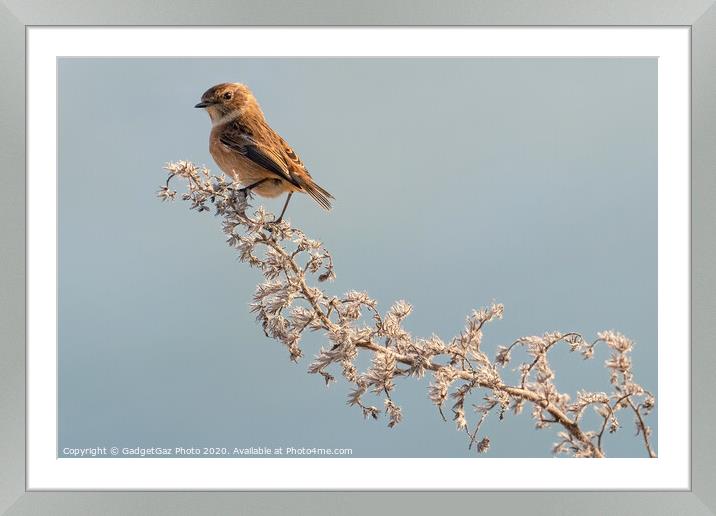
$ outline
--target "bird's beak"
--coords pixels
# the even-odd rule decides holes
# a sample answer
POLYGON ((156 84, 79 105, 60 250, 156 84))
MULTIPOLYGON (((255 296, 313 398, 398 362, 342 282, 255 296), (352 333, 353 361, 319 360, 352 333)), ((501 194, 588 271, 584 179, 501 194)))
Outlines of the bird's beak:
POLYGON ((198 108, 205 108, 214 103, 211 102, 202 100, 202 101, 198 103, 193 107, 198 108))

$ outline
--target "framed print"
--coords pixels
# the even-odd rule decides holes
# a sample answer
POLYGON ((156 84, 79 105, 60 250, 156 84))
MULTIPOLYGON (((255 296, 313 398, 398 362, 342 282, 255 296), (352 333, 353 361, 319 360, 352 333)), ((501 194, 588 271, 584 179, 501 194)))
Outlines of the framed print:
MULTIPOLYGON (((664 508, 709 507, 708 493, 698 493, 698 418, 699 355, 698 304, 706 283, 692 286, 691 273, 701 266, 695 247, 710 185, 696 193, 699 143, 706 149, 709 101, 696 116, 699 53, 693 24, 664 26, 486 27, 48 27, 26 26, 27 345, 25 502, 29 508, 41 491, 66 491, 67 503, 89 503, 69 491, 236 491, 234 500, 268 500, 246 491, 362 491, 342 496, 398 497, 386 491, 422 491, 422 511, 462 490, 473 502, 495 491, 559 491, 576 503, 590 491, 615 491, 609 502, 617 514, 639 497, 664 508)), ((538 493, 523 493, 508 505, 512 513, 538 493)), ((144 493, 148 500, 190 494, 144 493)), ((312 501, 333 507, 329 492, 312 501)))
POLYGON ((28 483, 31 488, 294 489, 687 488, 688 406, 660 400, 656 377, 669 363, 668 390, 688 398, 688 28, 485 29, 391 28, 82 29, 33 28, 28 31, 28 483), (332 162, 308 164, 277 132, 266 102, 284 105, 291 146, 329 148, 332 162), (161 201, 184 200, 199 214, 215 213, 223 242, 213 245, 192 212, 179 214, 161 201), (527 480, 546 470, 553 485, 520 483, 502 469, 502 458, 518 460, 527 480), (284 371, 286 354, 317 380, 319 391, 284 371), (587 461, 554 461, 552 456, 614 458, 611 474, 587 461), (163 155, 175 144, 199 164, 213 160, 221 172, 163 155), (511 304, 533 322, 499 330, 511 304), (470 316, 452 338, 444 321, 461 306, 470 316), (495 460, 490 478, 469 477, 468 472, 481 457, 495 460), (325 125, 324 138, 300 142, 311 118, 325 125), (99 162, 114 186, 95 196, 95 171, 99 162), (41 259, 52 256, 54 224, 43 224, 57 212, 57 270, 41 259), (191 58, 233 44, 246 55, 191 58), (471 308, 477 295, 501 292, 506 299, 471 308), (178 130, 207 111, 211 128, 178 130), (426 137, 433 149, 409 158, 409 148, 426 137), (55 75, 57 107, 42 103, 55 75), (571 329, 534 332, 541 319, 571 329), (155 57, 129 57, 128 40, 155 57), (79 55, 91 30, 96 55, 79 55), (162 150, 124 153, 155 140, 162 150), (235 69, 247 84, 219 80, 235 69), (306 93, 301 105, 280 83, 306 93), (56 185, 38 170, 58 168, 56 185), (550 57, 570 43, 575 56, 550 57), (57 326, 56 360, 48 343, 57 326), (411 302, 388 300, 394 290, 411 302), (408 315, 428 310, 412 325, 408 315), (638 433, 618 431, 629 422, 638 433), (154 162, 166 170, 147 173, 154 162), (57 296, 44 294, 56 282, 57 296))

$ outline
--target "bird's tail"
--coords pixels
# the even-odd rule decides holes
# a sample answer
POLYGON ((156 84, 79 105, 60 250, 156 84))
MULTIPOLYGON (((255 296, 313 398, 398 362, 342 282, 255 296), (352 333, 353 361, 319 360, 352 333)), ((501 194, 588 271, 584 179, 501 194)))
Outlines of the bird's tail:
POLYGON ((332 195, 324 189, 311 181, 306 183, 302 185, 303 190, 308 194, 322 207, 327 210, 331 210, 331 204, 330 199, 335 199, 332 195))

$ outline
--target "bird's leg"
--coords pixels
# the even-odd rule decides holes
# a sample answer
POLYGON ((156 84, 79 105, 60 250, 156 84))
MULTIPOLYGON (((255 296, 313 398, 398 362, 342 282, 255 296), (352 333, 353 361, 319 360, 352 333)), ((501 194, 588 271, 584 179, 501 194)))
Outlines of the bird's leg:
POLYGON ((265 178, 258 181, 240 189, 239 190, 239 191, 244 193, 245 195, 254 188, 268 180, 268 178, 265 178))
POLYGON ((287 196, 287 198, 280 215, 273 223, 277 224, 281 222, 283 217, 285 213, 290 200, 293 192, 289 192, 287 196))

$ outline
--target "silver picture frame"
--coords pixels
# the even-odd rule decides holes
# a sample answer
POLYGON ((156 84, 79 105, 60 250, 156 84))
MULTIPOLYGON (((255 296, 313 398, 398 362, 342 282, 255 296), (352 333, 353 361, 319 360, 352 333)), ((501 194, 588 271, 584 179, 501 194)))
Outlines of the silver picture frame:
POLYGON ((0 106, 0 173, 3 179, 0 188, 0 348, 0 514, 16 516, 28 514, 67 515, 91 514, 114 515, 145 514, 362 514, 368 513, 429 514, 466 511, 499 514, 598 514, 701 515, 716 514, 716 447, 713 443, 716 381, 712 368, 716 362, 716 349, 710 337, 716 333, 716 240, 713 229, 716 225, 716 52, 716 0, 682 0, 675 2, 629 0, 607 5, 600 2, 545 0, 534 2, 392 0, 353 2, 322 0, 291 1, 219 0, 208 4, 186 0, 115 3, 107 0, 50 2, 37 0, 0 0, 0 106), (691 224, 691 361, 691 489, 687 491, 593 491, 407 492, 76 492, 27 492, 25 486, 25 392, 26 280, 25 67, 27 27, 38 26, 169 26, 229 25, 244 26, 388 26, 687 26, 691 28, 691 224))

